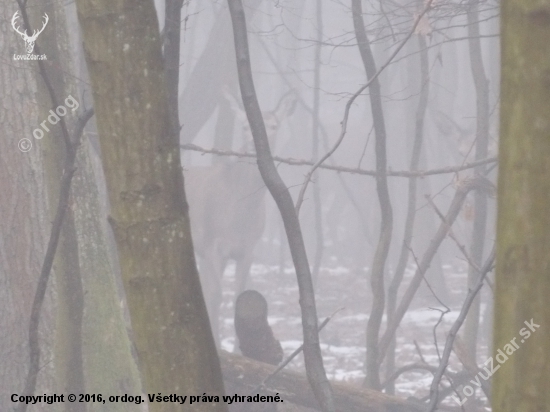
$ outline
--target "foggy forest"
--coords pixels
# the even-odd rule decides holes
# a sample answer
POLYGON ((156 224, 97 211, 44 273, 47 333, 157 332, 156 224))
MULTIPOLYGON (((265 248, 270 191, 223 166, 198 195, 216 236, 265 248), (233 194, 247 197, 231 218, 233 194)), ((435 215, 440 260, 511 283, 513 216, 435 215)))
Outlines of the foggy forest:
POLYGON ((0 412, 460 412, 550 412, 550 107, 550 2, 546 0, 0 0, 0 94, 0 412))

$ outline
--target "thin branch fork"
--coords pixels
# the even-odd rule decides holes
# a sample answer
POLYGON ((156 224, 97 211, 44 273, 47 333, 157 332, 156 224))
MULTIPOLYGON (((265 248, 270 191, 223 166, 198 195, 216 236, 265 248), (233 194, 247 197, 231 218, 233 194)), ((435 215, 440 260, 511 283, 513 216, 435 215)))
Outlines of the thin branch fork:
MULTIPOLYGON (((267 377, 252 391, 253 395, 257 393, 268 384, 270 380, 293 360, 296 356, 302 352, 304 345, 303 342, 292 354, 288 356, 286 360, 285 360, 267 377)), ((318 328, 319 333, 337 313, 344 309, 343 307, 336 310, 321 323, 318 328)))
POLYGON ((459 330, 465 320, 469 310, 477 294, 483 285, 487 273, 492 270, 495 258, 495 246, 493 249, 489 257, 481 269, 479 280, 473 289, 470 289, 462 307, 459 315, 448 334, 441 362, 432 382, 430 392, 430 403, 428 408, 428 412, 434 412, 437 406, 439 393, 438 390, 438 386, 447 367, 453 345, 459 330))
POLYGON ((377 72, 360 88, 353 94, 346 104, 343 119, 341 123, 341 132, 336 142, 330 150, 314 164, 306 175, 305 179, 297 199, 295 208, 298 214, 303 201, 304 195, 312 175, 338 148, 342 142, 347 131, 347 125, 352 104, 362 93, 365 90, 371 85, 390 64, 412 36, 421 20, 431 7, 434 0, 428 0, 424 8, 415 20, 411 29, 398 46, 388 58, 385 63, 381 65, 377 72))
MULTIPOLYGON (((477 264, 472 260, 465 247, 458 239, 454 234, 454 233, 450 227, 448 232, 449 236, 455 243, 468 262, 476 271, 481 272, 481 270, 477 264)), ((434 210, 443 223, 446 219, 433 201, 430 195, 426 195, 425 197, 430 205, 434 210)))
POLYGON ((486 190, 486 184, 483 177, 477 177, 472 179, 468 179, 462 182, 458 188, 452 201, 444 221, 440 225, 428 248, 424 254, 414 275, 396 311, 393 319, 387 326, 386 330, 379 343, 380 351, 378 362, 382 364, 390 342, 394 334, 410 304, 417 290, 420 285, 425 273, 440 245, 447 235, 449 230, 459 213, 468 193, 472 190, 486 190))
MULTIPOLYGON (((447 174, 456 173, 465 170, 471 169, 481 165, 499 162, 497 157, 492 157, 477 161, 463 164, 458 166, 451 166, 421 171, 393 171, 389 170, 384 174, 389 177, 420 178, 432 175, 447 174)), ((221 150, 213 148, 209 149, 201 147, 197 145, 188 143, 179 145, 181 149, 199 152, 205 154, 211 154, 221 156, 231 156, 239 158, 247 158, 254 159, 258 157, 255 153, 245 152, 240 152, 229 150, 221 150)), ((363 175, 374 177, 379 175, 376 171, 341 166, 321 164, 318 168, 328 170, 344 173, 363 175)), ((274 161, 294 166, 311 166, 316 164, 312 161, 301 159, 285 158, 277 156, 272 156, 274 161)))
MULTIPOLYGON (((403 366, 398 369, 389 377, 382 384, 382 388, 385 388, 400 377, 403 374, 411 371, 420 370, 431 372, 433 375, 438 371, 438 367, 430 365, 426 363, 414 363, 407 365, 403 366)), ((453 378, 453 379, 458 377, 460 373, 454 373, 446 371, 444 374, 446 376, 450 379, 453 378)))

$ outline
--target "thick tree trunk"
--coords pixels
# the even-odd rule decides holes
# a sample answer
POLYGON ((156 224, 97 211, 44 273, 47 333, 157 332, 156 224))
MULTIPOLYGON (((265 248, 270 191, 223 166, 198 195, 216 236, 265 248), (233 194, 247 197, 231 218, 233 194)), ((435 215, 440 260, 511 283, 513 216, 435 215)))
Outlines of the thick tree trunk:
MULTIPOLYGON (((12 54, 25 54, 24 41, 12 31, 10 21, 18 6, 13 0, 0 0, 0 14, 5 17, 0 23, 2 38, 0 42, 0 54, 6 59, 0 67, 0 89, 2 93, 2 120, 0 124, 0 217, 0 303, 0 384, 3 394, 20 392, 23 388, 25 375, 28 369, 28 330, 30 311, 47 240, 48 225, 46 196, 44 184, 43 165, 37 141, 32 138, 32 130, 39 122, 37 106, 33 99, 36 92, 36 74, 31 68, 35 67, 36 62, 12 61, 12 54), (33 146, 28 152, 22 152, 17 145, 22 138, 28 139, 33 146)), ((43 338, 51 338, 53 333, 50 301, 42 311, 43 338)), ((0 411, 10 411, 14 405, 7 396, 0 396, 0 411)), ((40 378, 52 375, 51 364, 41 371, 40 378)), ((50 355, 51 341, 41 348, 50 355)), ((53 384, 48 390, 54 390, 53 384)))
MULTIPOLYGON (((152 1, 142 1, 129 8, 123 0, 108 1, 78 0, 77 5, 93 92, 104 167, 111 204, 111 222, 118 247, 121 269, 145 390, 149 393, 171 393, 223 395, 223 385, 219 363, 197 274, 189 226, 188 209, 183 188, 183 178, 180 161, 178 136, 174 135, 169 115, 165 78, 157 18, 152 1)), ((226 411, 223 403, 202 403, 198 405, 179 405, 175 403, 150 403, 150 411, 226 411)))
MULTIPOLYGON (((109 256, 105 229, 102 224, 105 214, 100 205, 98 189, 94 175, 89 142, 85 141, 78 155, 78 171, 74 179, 72 194, 75 203, 79 205, 74 214, 78 238, 78 247, 83 286, 86 290, 85 301, 84 325, 82 330, 86 393, 123 394, 137 395, 142 392, 140 377, 136 362, 132 356, 131 344, 127 331, 128 326, 124 318, 114 276, 116 271, 109 256)), ((122 403, 109 403, 108 408, 109 412, 126 412, 129 405, 122 403)), ((88 405, 88 412, 103 412, 105 405, 94 403, 88 405)))
POLYGON ((519 347, 494 375, 492 410, 500 412, 528 412, 549 410, 550 394, 548 387, 550 376, 550 307, 547 300, 550 295, 550 215, 548 208, 550 201, 550 62, 550 5, 548 1, 540 2, 529 0, 505 0, 503 4, 502 29, 502 55, 501 130, 498 190, 497 249, 494 353, 516 338, 519 347), (529 328, 524 322, 540 325, 529 328))

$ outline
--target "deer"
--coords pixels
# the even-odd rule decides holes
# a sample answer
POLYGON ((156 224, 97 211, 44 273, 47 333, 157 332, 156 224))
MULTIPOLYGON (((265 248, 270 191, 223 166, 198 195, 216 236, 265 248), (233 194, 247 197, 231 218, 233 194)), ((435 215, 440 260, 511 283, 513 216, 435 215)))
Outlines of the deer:
POLYGON ((38 36, 42 33, 46 26, 49 20, 48 16, 45 12, 43 18, 44 20, 42 28, 38 30, 34 30, 32 36, 28 36, 26 29, 23 33, 16 24, 19 17, 19 11, 16 11, 13 16, 11 21, 13 29, 20 35, 26 43, 26 50, 28 54, 32 53, 34 49, 36 40, 38 36))
MULTIPOLYGON (((234 260, 236 265, 235 280, 235 297, 245 290, 247 281, 254 256, 254 250, 264 231, 266 216, 266 207, 265 198, 267 190, 259 172, 255 161, 239 159, 227 160, 202 167, 191 167, 184 171, 185 189, 189 207, 192 236, 198 263, 202 289, 208 311, 211 326, 216 342, 219 348, 219 314, 222 297, 222 276, 229 261, 234 260)), ((290 93, 282 97, 274 110, 262 113, 271 146, 275 143, 276 136, 283 120, 293 112, 296 102, 295 96, 290 93)), ((229 102, 237 121, 241 125, 242 143, 241 151, 248 152, 253 151, 253 140, 245 112, 227 91, 223 94, 229 102)))

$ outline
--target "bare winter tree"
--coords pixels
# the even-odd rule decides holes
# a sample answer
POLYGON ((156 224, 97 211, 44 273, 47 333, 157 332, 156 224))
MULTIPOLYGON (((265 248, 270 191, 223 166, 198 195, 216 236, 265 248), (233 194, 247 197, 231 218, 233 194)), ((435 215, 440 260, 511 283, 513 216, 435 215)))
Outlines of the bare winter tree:
POLYGON ((335 412, 331 386, 325 372, 319 344, 318 324, 312 279, 299 220, 291 197, 274 164, 270 149, 266 130, 256 94, 252 74, 248 44, 245 14, 241 0, 228 0, 232 21, 240 89, 243 102, 250 125, 258 158, 258 167, 261 175, 268 189, 276 202, 283 220, 295 268, 300 294, 300 303, 302 311, 302 322, 304 341, 304 355, 308 380, 323 412, 335 412))

